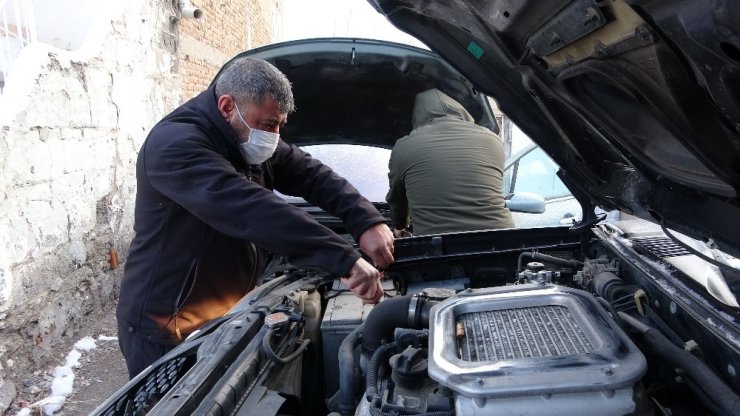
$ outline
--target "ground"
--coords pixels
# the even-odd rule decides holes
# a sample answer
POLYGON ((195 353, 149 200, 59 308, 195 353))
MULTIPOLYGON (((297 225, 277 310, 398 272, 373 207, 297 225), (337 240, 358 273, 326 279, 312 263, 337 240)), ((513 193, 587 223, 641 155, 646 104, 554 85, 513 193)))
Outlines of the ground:
MULTIPOLYGON (((95 339, 96 348, 86 351, 81 351, 82 355, 79 359, 80 367, 73 369, 75 377, 72 394, 68 396, 62 408, 53 415, 68 416, 87 415, 129 380, 124 360, 119 350, 117 340, 98 340, 98 336, 115 336, 117 328, 113 304, 107 307, 102 319, 91 319, 83 324, 83 328, 80 333, 95 339)), ((57 363, 47 368, 39 368, 31 371, 24 377, 22 385, 17 386, 18 392, 12 407, 8 410, 7 415, 16 415, 21 409, 21 405, 31 405, 50 396, 54 367, 65 365, 65 358, 74 347, 74 345, 56 347, 54 356, 59 358, 57 363)), ((30 414, 41 414, 33 412, 30 414)))

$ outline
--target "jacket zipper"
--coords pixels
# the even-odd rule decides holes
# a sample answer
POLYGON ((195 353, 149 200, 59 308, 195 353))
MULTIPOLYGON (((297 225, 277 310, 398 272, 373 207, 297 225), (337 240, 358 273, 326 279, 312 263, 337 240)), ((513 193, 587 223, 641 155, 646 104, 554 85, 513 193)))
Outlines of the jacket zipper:
POLYGON ((186 275, 186 278, 176 298, 174 308, 173 316, 175 328, 175 332, 178 340, 182 341, 182 335, 178 325, 178 318, 180 313, 186 304, 194 289, 199 271, 199 258, 194 258, 191 264, 186 275))
POLYGON ((248 245, 250 249, 252 260, 252 272, 249 276, 254 279, 257 272, 257 264, 258 258, 257 251, 256 247, 253 242, 248 242, 248 245))

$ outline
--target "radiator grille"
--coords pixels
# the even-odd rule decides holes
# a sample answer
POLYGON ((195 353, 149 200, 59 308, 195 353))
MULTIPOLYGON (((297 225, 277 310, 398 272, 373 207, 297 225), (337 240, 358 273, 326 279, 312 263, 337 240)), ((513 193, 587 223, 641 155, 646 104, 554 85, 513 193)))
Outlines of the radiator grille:
POLYGON ((196 358, 195 354, 194 354, 173 359, 162 365, 154 372, 147 376, 146 380, 141 384, 135 392, 132 388, 125 395, 103 411, 102 416, 131 416, 144 415, 170 390, 191 367, 195 364, 196 358))
POLYGON ((458 329, 462 325, 465 334, 458 334, 459 358, 465 361, 492 361, 565 355, 586 353, 595 349, 566 306, 547 305, 512 309, 478 312, 461 314, 457 318, 458 329))

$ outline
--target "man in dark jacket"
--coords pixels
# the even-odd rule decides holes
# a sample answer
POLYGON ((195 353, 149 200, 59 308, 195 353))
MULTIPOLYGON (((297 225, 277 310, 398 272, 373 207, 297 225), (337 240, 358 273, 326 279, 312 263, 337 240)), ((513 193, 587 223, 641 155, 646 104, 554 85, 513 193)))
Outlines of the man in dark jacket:
POLYGON ((267 253, 284 256, 294 265, 320 268, 341 277, 347 286, 367 303, 376 303, 383 294, 378 270, 366 261, 345 240, 317 222, 309 215, 274 194, 273 188, 284 194, 299 196, 342 219, 363 250, 378 267, 385 267, 393 261, 393 236, 379 212, 351 185, 318 160, 279 139, 279 130, 295 107, 291 87, 285 75, 266 61, 241 57, 228 65, 213 86, 169 114, 151 130, 138 155, 134 236, 126 263, 117 312, 120 345, 132 378, 137 374, 209 320, 223 315, 253 287, 266 262, 267 253))
POLYGON ((414 235, 420 235, 488 229, 514 228, 513 220, 509 211, 504 205, 503 188, 503 168, 505 160, 502 140, 488 129, 478 125, 461 104, 437 89, 431 89, 417 95, 412 118, 413 129, 410 134, 398 140, 393 148, 389 165, 389 177, 390 187, 387 197, 396 234, 401 237, 411 224, 414 235))

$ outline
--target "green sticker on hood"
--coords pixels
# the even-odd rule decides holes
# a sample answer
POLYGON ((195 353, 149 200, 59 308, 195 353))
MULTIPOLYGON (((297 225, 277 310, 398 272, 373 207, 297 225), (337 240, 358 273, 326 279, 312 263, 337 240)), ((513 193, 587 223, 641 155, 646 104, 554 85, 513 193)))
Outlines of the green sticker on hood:
POLYGON ((473 41, 471 41, 467 48, 467 49, 476 59, 480 59, 483 54, 484 54, 484 50, 476 43, 473 41))

